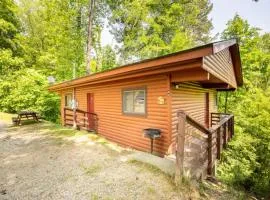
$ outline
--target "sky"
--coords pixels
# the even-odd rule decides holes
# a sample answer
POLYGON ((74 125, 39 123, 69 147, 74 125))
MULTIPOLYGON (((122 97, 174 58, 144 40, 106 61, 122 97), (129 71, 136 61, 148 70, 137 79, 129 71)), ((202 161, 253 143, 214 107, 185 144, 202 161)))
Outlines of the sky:
POLYGON ((213 8, 211 13, 210 14, 214 28, 214 29, 211 34, 219 33, 217 32, 221 33, 226 27, 226 24, 228 20, 232 19, 237 12, 242 18, 247 19, 250 25, 263 29, 261 30, 265 32, 270 32, 270 0, 259 0, 259 2, 257 2, 250 0, 210 0, 213 4, 213 8))
MULTIPOLYGON (((259 2, 255 2, 251 0, 210 0, 213 4, 213 9, 209 16, 212 21, 214 28, 212 31, 212 35, 220 33, 225 29, 227 21, 233 18, 237 12, 242 18, 249 20, 248 21, 251 25, 262 29, 263 32, 270 32, 270 0, 259 0, 259 2)), ((103 47, 105 44, 112 45, 116 44, 112 36, 106 27, 102 32, 101 41, 103 47)))

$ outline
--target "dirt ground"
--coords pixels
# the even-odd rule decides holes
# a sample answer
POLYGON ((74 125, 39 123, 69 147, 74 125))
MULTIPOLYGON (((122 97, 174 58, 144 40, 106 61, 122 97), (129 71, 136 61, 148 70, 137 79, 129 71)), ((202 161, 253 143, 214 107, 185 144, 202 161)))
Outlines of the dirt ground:
POLYGON ((96 135, 61 127, 47 122, 39 123, 17 127, 7 127, 7 124, 0 120, 0 200, 36 200, 63 199, 67 200, 76 199, 80 200, 89 199, 91 200, 102 199, 148 200, 171 199, 248 199, 246 198, 240 198, 237 191, 231 192, 218 185, 209 186, 193 185, 189 182, 183 183, 181 187, 176 188, 173 183, 173 179, 156 168, 146 164, 128 159, 136 151, 120 147, 96 135))
POLYGON ((178 199, 182 199, 182 194, 175 189, 170 178, 156 170, 135 162, 127 162, 126 156, 132 152, 119 147, 103 139, 90 134, 81 133, 63 128, 56 128, 48 123, 30 125, 14 128, 1 128, 0 137, 0 199, 71 199, 178 199))

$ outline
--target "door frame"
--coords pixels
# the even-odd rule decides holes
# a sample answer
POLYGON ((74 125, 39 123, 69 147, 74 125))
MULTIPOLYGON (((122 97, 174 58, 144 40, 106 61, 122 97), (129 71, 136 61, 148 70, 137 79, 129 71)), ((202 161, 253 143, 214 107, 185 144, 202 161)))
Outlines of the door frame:
MULTIPOLYGON (((92 113, 94 113, 94 93, 87 93, 87 112, 92 113)), ((94 126, 94 119, 93 115, 88 114, 88 129, 92 129, 96 128, 94 126)))

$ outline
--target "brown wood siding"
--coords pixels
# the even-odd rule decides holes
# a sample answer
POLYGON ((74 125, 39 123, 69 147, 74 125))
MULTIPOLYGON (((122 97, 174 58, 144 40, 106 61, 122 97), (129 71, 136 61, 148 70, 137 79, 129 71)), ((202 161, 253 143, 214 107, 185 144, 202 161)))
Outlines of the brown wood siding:
POLYGON ((232 60, 230 52, 228 48, 225 49, 213 55, 207 56, 204 57, 203 62, 203 68, 216 77, 232 86, 232 87, 237 88, 237 84, 235 76, 234 68, 232 62, 232 60))
MULTIPOLYGON (((203 125, 205 125, 205 105, 206 107, 205 99, 206 93, 209 93, 209 112, 217 112, 216 99, 216 90, 203 89, 198 84, 180 84, 178 89, 172 88, 171 92, 172 106, 172 136, 170 148, 171 152, 169 153, 175 153, 175 138, 177 131, 177 110, 183 110, 189 115, 203 125)), ((207 166, 207 137, 200 132, 194 128, 187 124, 186 123, 185 148, 184 163, 185 173, 197 177, 203 176, 206 174, 207 166)))
POLYGON ((209 112, 215 112, 217 111, 216 100, 216 91, 214 90, 210 90, 202 88, 198 85, 194 84, 179 84, 180 88, 176 89, 172 88, 171 93, 172 97, 172 136, 173 140, 174 140, 176 133, 177 115, 177 111, 179 110, 183 110, 189 115, 193 118, 195 119, 203 125, 204 125, 205 121, 205 93, 209 91, 209 112))
MULTIPOLYGON (((200 85, 192 84, 180 84, 180 85, 179 89, 174 89, 173 87, 171 91, 172 105, 172 142, 173 144, 175 140, 175 136, 177 132, 176 126, 177 124, 177 111, 179 110, 183 110, 189 115, 193 118, 195 119, 203 125, 204 125, 205 121, 205 93, 209 91, 209 112, 215 112, 217 111, 216 100, 216 91, 214 90, 204 89, 199 86, 200 85)), ((189 130, 192 128, 188 126, 187 129, 189 130)))
POLYGON ((78 108, 87 111, 87 93, 94 93, 94 110, 98 117, 98 133, 109 139, 125 146, 127 146, 144 151, 149 151, 150 147, 150 141, 148 138, 144 138, 142 130, 146 128, 157 128, 162 130, 162 137, 154 142, 154 151, 162 155, 167 151, 170 142, 169 129, 170 131, 168 108, 168 76, 164 75, 159 75, 155 76, 143 77, 135 79, 129 79, 124 81, 112 82, 107 84, 92 86, 87 86, 76 88, 76 98, 78 102, 78 108), (147 112, 146 116, 138 116, 126 115, 122 113, 122 89, 129 88, 137 88, 140 87, 146 87, 147 91, 146 93, 147 97, 147 112), (158 104, 158 97, 161 96, 165 98, 165 104, 163 105, 158 104))

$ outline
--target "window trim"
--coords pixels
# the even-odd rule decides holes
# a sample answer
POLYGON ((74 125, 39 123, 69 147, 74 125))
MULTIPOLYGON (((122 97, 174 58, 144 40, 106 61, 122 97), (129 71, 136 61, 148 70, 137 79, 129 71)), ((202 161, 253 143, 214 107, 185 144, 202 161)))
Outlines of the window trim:
POLYGON ((68 106, 66 101, 66 97, 70 95, 71 95, 71 102, 73 98, 73 94, 71 93, 65 93, 64 96, 64 107, 67 108, 72 108, 68 106))
POLYGON ((122 102, 121 100, 122 106, 122 115, 130 116, 147 117, 147 87, 145 86, 142 86, 140 87, 123 88, 122 91, 122 102), (124 92, 130 91, 134 91, 135 90, 144 90, 144 94, 145 98, 144 103, 144 111, 146 112, 142 113, 124 112, 124 92))

